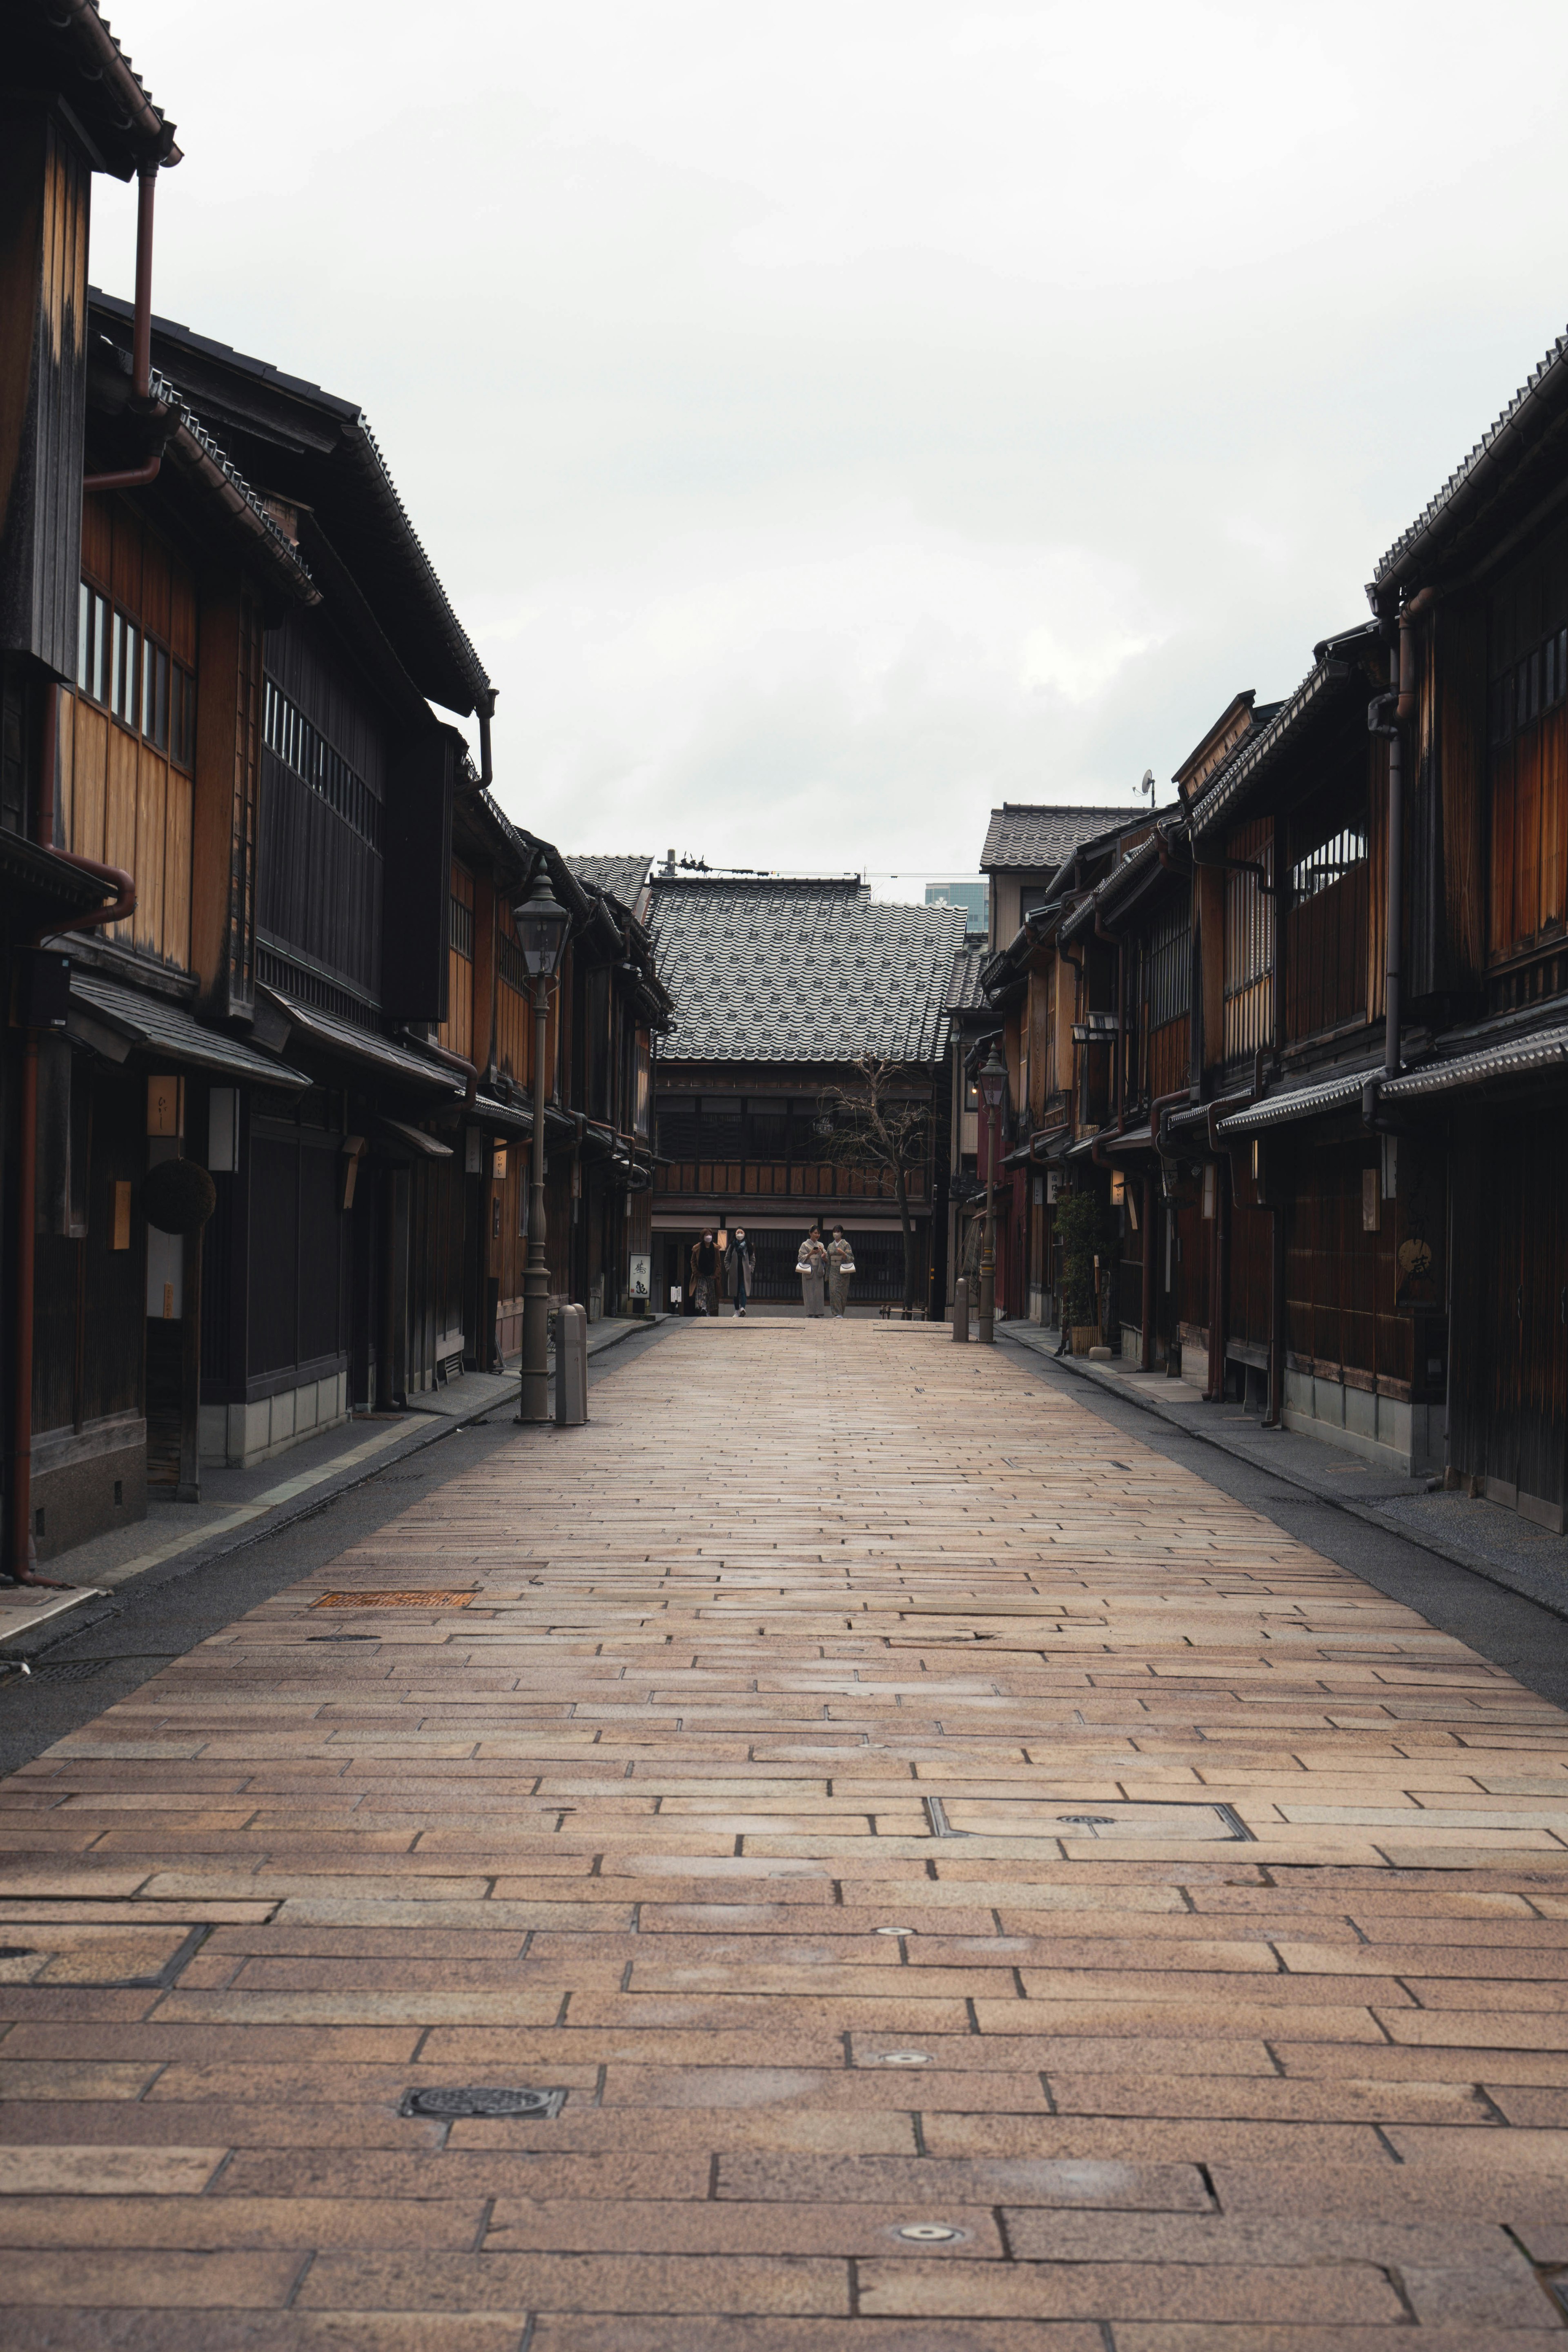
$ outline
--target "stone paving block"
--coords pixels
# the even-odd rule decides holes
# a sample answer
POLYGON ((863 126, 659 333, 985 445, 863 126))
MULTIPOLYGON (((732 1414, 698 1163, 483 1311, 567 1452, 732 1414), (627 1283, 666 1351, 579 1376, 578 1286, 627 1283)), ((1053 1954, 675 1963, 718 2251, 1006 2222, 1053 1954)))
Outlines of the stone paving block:
POLYGON ((1568 1723, 1486 1661, 990 1350, 955 1355, 939 1329, 687 1327, 605 1381, 569 1455, 529 1432, 158 1675, 0 1790, 0 2182, 8 2301, 61 2352, 522 2351, 621 2352, 1361 2352, 1400 2331, 1436 2352, 1563 2338, 1532 2264, 1559 2261, 1568 2144, 1568 1723), (466 1611, 376 1622, 374 1651, 312 1643, 323 1592, 425 1586, 474 1590, 466 1611), (408 2090, 492 2085, 563 2090, 554 2118, 403 2116, 408 2090), (694 1481, 673 1435, 722 1424, 735 1477, 694 1481), (169 1985, 118 1990, 92 1972, 155 1951, 177 1965, 169 1985), (1230 1805, 1257 1834, 1219 1844, 1193 1827, 1207 1806, 1230 1805), (908 2223, 956 2229, 953 2239, 889 2238, 908 2223))

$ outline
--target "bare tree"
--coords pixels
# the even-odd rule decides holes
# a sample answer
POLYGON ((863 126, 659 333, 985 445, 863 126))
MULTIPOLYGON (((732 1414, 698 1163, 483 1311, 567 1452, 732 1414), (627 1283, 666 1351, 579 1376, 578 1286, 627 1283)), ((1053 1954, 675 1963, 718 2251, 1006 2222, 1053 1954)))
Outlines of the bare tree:
POLYGON ((917 1304, 923 1267, 919 1262, 909 1187, 910 1173, 923 1165, 931 1127, 930 1103, 910 1094, 910 1087, 921 1084, 921 1075, 896 1062, 864 1054, 848 1065, 852 1075, 823 1092, 824 1157, 881 1176, 884 1194, 889 1186, 900 1211, 903 1244, 903 1301, 906 1311, 917 1304))

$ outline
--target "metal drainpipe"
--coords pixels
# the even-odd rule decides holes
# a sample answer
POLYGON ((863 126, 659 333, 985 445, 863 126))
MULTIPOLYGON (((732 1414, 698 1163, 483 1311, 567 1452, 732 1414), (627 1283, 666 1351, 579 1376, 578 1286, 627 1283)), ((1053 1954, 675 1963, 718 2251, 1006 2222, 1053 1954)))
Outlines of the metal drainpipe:
MULTIPOLYGON (((139 173, 135 293, 132 335, 132 400, 143 409, 151 404, 151 345, 153 215, 157 166, 139 173)), ((156 478, 162 467, 163 443, 161 439, 153 455, 139 467, 83 478, 83 493, 143 487, 156 478)))

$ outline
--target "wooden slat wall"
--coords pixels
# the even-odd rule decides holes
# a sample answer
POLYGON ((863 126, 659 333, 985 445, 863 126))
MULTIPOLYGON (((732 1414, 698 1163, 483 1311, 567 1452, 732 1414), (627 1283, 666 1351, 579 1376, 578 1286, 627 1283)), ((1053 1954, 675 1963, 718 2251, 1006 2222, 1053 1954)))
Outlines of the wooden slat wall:
POLYGON ((1489 698, 1491 718, 1488 957, 1496 964, 1562 939, 1568 903, 1568 709, 1558 633, 1568 624, 1568 533, 1561 530, 1507 572, 1491 593, 1487 612, 1489 698), (1500 711, 1508 715, 1500 730, 1496 722, 1500 711))
POLYGON ((1449 1455, 1456 1468, 1560 1509, 1568 1498, 1568 1350, 1563 1337, 1568 1308, 1568 1214, 1561 1172, 1568 1140, 1568 1117, 1560 1111, 1491 1118, 1484 1130, 1473 1126, 1460 1130, 1455 1161, 1455 1230, 1477 1236, 1476 1244, 1454 1254, 1449 1455))
MULTIPOLYGON (((184 970, 191 960, 193 777, 84 696, 60 696, 61 802, 67 845, 80 855, 122 867, 136 878, 137 909, 131 920, 113 926, 108 934, 184 970)), ((196 591, 193 573, 122 499, 93 497, 83 502, 82 572, 118 608, 188 668, 195 668, 196 647, 196 591)))
MULTIPOLYGON (((1225 1000, 1225 1058, 1229 1060, 1251 1055, 1270 1041, 1272 1018, 1272 900, 1260 890, 1258 878, 1250 873, 1229 873, 1225 877, 1226 971, 1225 1000)), ((1226 839, 1225 855, 1237 861, 1263 866, 1272 879, 1273 821, 1266 815, 1234 828, 1226 839)))
POLYGON ((1396 1202, 1382 1202, 1380 1230, 1370 1234, 1363 1228, 1363 1173, 1374 1163, 1375 1148, 1366 1142, 1344 1142, 1301 1153, 1287 1241, 1287 1348, 1294 1365, 1396 1397, 1408 1397, 1412 1373, 1412 1321, 1396 1305, 1400 1219, 1396 1202))
MULTIPOLYGON (((474 1044, 473 1019, 475 965, 473 954, 464 954, 455 943, 448 943, 447 1013, 438 1028, 439 1042, 448 1051, 471 1059, 474 1044)), ((472 940, 472 917, 475 902, 474 877, 456 860, 451 868, 450 894, 456 904, 468 909, 470 946, 472 940)))

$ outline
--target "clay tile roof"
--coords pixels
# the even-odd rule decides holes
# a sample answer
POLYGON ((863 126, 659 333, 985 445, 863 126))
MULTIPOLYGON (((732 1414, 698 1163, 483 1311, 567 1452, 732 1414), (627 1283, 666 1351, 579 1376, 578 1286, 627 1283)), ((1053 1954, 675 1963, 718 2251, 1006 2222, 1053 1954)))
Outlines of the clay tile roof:
POLYGON ((655 872, 650 920, 661 977, 676 1007, 679 1028, 660 1056, 662 1066, 676 1061, 843 1062, 868 1054, 913 1064, 932 1065, 944 1049, 948 991, 955 953, 963 944, 966 919, 963 908, 873 901, 856 879, 668 877, 655 872))
POLYGON ((575 856, 567 857, 566 863, 580 882, 616 899, 628 912, 635 913, 652 863, 651 856, 575 856))
POLYGON ((945 1003, 950 1013, 988 1009, 979 976, 990 957, 990 949, 983 946, 963 948, 954 954, 945 1003))
POLYGON ((1006 803, 993 812, 979 863, 983 870, 1011 869, 1054 872, 1082 841, 1095 837, 1115 824, 1120 812, 1106 805, 1047 805, 1006 803))

